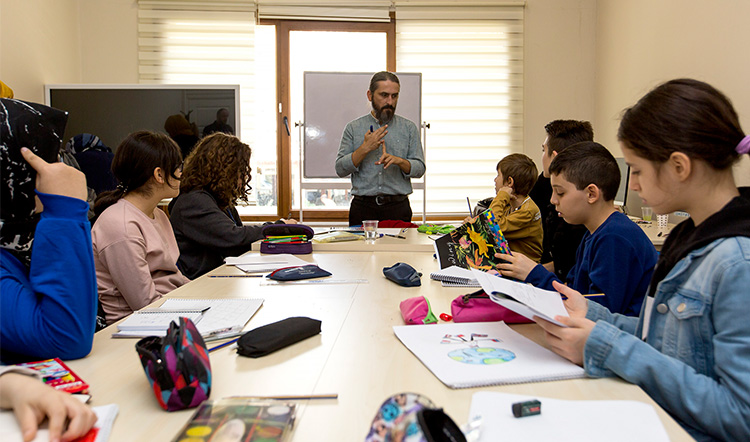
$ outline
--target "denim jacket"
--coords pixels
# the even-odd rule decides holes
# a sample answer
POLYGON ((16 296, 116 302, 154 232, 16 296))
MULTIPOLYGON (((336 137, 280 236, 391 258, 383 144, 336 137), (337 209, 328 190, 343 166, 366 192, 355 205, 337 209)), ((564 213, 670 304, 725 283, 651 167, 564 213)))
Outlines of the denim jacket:
POLYGON ((584 347, 584 368, 591 377, 618 376, 641 387, 697 440, 750 440, 750 237, 732 237, 719 239, 702 248, 694 250, 676 264, 664 279, 657 285, 646 343, 641 340, 645 302, 639 319, 612 313, 595 302, 588 302, 587 318, 597 322, 584 347))

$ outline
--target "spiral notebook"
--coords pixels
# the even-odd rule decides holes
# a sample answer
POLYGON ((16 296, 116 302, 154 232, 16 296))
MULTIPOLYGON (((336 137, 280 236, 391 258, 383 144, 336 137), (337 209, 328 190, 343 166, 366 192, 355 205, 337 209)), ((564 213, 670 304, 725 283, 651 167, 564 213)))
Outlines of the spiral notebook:
POLYGON ((244 298, 216 299, 185 299, 169 298, 158 308, 136 312, 117 325, 119 331, 111 336, 117 338, 132 338, 156 335, 164 337, 171 321, 179 322, 179 317, 188 317, 196 324, 196 328, 204 338, 234 335, 243 329, 246 324, 262 305, 264 299, 244 298))
POLYGON ((584 377, 584 369, 561 357, 519 334, 502 322, 491 323, 451 323, 423 326, 394 326, 394 332, 401 342, 443 383, 450 388, 465 388, 494 385, 549 381, 584 377))
POLYGON ((443 287, 481 287, 481 286, 470 270, 456 266, 450 266, 446 268, 435 272, 430 273, 430 278, 433 280, 440 281, 443 287))

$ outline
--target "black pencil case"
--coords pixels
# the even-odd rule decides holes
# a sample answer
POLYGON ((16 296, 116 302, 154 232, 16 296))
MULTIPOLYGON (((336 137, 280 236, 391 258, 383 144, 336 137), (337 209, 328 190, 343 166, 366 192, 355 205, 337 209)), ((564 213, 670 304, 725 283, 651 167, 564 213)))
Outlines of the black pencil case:
POLYGON ((238 347, 237 351, 239 355, 255 358, 261 357, 288 346, 321 333, 321 321, 305 317, 292 317, 280 321, 257 328, 246 333, 240 337, 237 343, 238 347))

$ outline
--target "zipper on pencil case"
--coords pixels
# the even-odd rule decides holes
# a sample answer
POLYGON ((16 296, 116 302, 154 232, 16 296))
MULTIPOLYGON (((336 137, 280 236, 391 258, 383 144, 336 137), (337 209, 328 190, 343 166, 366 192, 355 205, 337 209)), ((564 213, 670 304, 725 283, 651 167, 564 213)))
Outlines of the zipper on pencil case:
POLYGON ((489 299, 489 296, 483 291, 485 290, 478 290, 478 291, 468 294, 462 296, 462 299, 463 303, 467 303, 471 299, 489 299))

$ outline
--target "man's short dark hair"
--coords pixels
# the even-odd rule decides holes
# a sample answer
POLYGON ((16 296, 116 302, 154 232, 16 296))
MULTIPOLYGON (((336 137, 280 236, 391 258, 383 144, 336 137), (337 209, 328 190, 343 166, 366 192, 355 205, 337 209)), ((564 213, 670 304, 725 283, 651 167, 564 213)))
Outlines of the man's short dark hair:
POLYGON ((224 108, 219 108, 221 109, 218 109, 216 113, 216 117, 218 117, 222 111, 227 111, 228 113, 228 109, 224 108))
POLYGON ((550 155, 554 151, 559 153, 568 147, 574 144, 586 141, 593 141, 594 137, 593 129, 591 123, 587 121, 571 120, 555 120, 545 125, 545 130, 548 136, 547 145, 550 150, 546 153, 550 155))
POLYGON ((578 190, 582 190, 590 184, 595 184, 600 190, 604 201, 613 201, 618 190, 621 176, 617 162, 611 153, 601 144, 594 142, 582 142, 571 145, 554 157, 549 168, 550 175, 561 175, 568 181, 574 184, 578 190))
POLYGON ((538 177, 538 171, 536 166, 532 159, 525 155, 516 153, 508 155, 498 162, 496 169, 499 169, 503 176, 504 181, 512 176, 514 182, 513 186, 515 194, 522 195, 528 195, 535 183, 538 177))
POLYGON ((374 74, 371 79, 369 87, 369 91, 374 94, 377 89, 379 82, 384 81, 390 81, 400 85, 400 82, 398 78, 394 73, 387 71, 382 71, 374 74))

